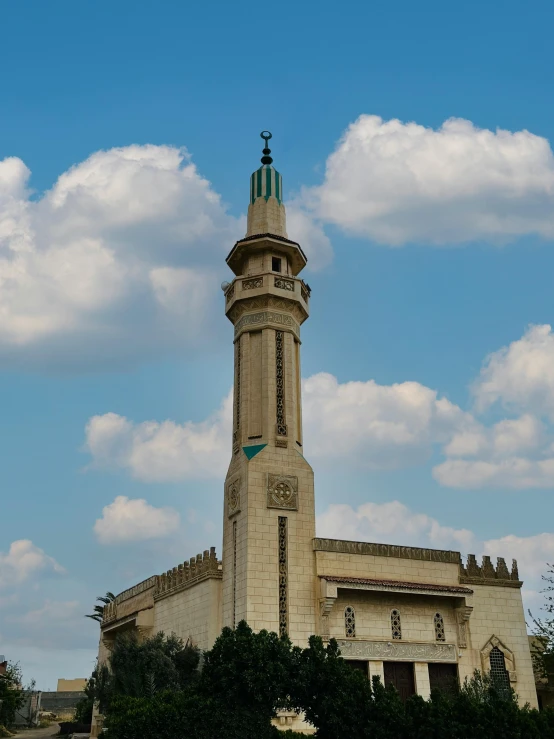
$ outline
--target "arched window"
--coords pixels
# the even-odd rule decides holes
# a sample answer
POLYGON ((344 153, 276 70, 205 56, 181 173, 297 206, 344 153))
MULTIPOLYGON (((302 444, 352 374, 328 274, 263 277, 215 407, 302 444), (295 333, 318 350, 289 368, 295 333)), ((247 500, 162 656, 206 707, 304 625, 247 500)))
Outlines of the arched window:
POLYGON ((345 636, 348 638, 354 638, 356 635, 355 616, 355 612, 353 607, 347 606, 344 613, 345 627, 345 636))
POLYGON ((392 640, 401 640, 402 638, 401 619, 400 612, 395 609, 391 611, 391 622, 392 640))
POLYGON ((436 641, 445 642, 445 636, 444 621, 442 616, 440 613, 436 613, 434 617, 434 621, 435 637, 436 641))
POLYGON ((502 691, 509 691, 510 687, 510 681, 508 672, 506 666, 504 653, 496 646, 490 651, 489 657, 490 663, 490 673, 493 682, 498 689, 502 691))

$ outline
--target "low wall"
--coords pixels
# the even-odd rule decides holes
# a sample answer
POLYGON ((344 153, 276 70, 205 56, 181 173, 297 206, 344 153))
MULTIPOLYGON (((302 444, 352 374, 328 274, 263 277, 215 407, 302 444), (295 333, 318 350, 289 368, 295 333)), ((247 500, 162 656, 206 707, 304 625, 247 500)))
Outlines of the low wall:
POLYGON ((83 691, 53 691, 49 692, 42 692, 41 701, 41 711, 50 711, 54 713, 65 713, 75 710, 77 703, 85 695, 83 691))

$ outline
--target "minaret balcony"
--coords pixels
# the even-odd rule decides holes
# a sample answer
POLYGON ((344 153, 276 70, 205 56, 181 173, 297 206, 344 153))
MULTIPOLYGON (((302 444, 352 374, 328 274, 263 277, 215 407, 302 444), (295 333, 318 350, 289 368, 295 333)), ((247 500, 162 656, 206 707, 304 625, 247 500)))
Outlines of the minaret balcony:
POLYGON ((236 243, 226 259, 228 265, 236 276, 244 274, 246 264, 253 255, 274 252, 278 253, 286 258, 293 276, 297 275, 306 265, 307 258, 299 244, 285 237, 268 233, 249 236, 236 243))
POLYGON ((266 272, 252 276, 237 276, 225 291, 226 306, 225 310, 227 317, 234 323, 236 319, 234 308, 237 304, 246 301, 251 301, 253 310, 260 307, 260 301, 267 299, 268 308, 272 299, 290 301, 301 324, 309 317, 309 305, 310 289, 303 280, 292 276, 273 272, 266 272))

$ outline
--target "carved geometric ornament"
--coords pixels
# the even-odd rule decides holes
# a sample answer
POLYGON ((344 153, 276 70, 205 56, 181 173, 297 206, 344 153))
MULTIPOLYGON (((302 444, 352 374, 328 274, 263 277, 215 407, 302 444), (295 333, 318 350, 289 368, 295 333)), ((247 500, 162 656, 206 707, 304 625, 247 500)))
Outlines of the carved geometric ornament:
POLYGON ((295 476, 282 475, 267 473, 267 507, 289 510, 298 510, 298 478, 295 476))
POLYGON ((240 511, 240 497, 241 481, 240 477, 236 477, 227 484, 227 500, 228 516, 231 517, 240 511))

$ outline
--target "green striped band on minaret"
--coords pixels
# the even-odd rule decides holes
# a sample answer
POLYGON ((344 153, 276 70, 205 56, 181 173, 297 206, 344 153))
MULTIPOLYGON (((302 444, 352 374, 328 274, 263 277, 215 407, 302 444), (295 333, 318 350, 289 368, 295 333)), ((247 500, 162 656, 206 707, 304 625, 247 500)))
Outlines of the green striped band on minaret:
POLYGON ((264 197, 266 201, 272 196, 276 198, 281 205, 282 199, 282 179, 281 174, 270 165, 264 165, 251 175, 250 186, 250 196, 252 205, 259 197, 264 197))

